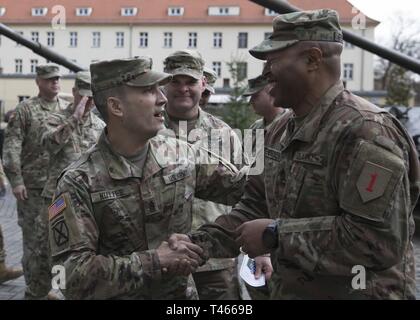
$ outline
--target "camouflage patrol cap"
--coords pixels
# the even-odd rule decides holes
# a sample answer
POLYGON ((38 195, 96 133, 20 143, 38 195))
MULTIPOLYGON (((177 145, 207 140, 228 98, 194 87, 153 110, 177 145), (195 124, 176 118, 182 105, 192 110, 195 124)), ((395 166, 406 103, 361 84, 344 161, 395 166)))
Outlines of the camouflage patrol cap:
POLYGON ((93 96, 91 88, 91 79, 90 72, 86 71, 81 71, 76 74, 75 85, 75 87, 78 91, 81 96, 93 97, 91 96, 93 96))
POLYGON ((273 32, 270 37, 248 51, 251 55, 258 59, 265 60, 266 54, 289 47, 300 41, 312 41, 343 42, 343 36, 339 21, 338 15, 336 11, 328 9, 320 9, 322 10, 306 11, 290 13, 277 16, 273 21, 273 32))
POLYGON ((62 76, 57 65, 47 64, 45 65, 40 65, 36 67, 36 73, 39 78, 44 79, 48 79, 62 76))
POLYGON ((256 93, 263 89, 268 83, 268 81, 266 77, 262 75, 259 76, 248 80, 248 86, 246 90, 243 94, 243 96, 251 96, 256 93))
POLYGON ((203 76, 204 61, 199 52, 192 50, 185 49, 185 50, 176 51, 164 60, 164 72, 167 72, 173 75, 186 75, 194 78, 198 80, 202 78, 203 76))
POLYGON ((203 73, 207 80, 206 89, 207 90, 211 92, 213 95, 215 92, 214 85, 217 79, 217 76, 216 72, 209 68, 208 67, 204 67, 203 73))
POLYGON ((170 74, 152 71, 152 58, 144 56, 125 59, 118 59, 107 61, 101 61, 90 65, 90 70, 92 78, 92 90, 94 93, 100 91, 124 85, 136 87, 145 87, 155 85, 155 84, 162 85, 166 84, 171 78, 170 74))

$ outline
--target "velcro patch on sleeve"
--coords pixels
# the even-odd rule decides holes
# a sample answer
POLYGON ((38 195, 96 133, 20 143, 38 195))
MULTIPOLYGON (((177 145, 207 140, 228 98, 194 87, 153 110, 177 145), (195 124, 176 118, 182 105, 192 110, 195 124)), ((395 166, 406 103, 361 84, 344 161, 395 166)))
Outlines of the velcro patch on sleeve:
POLYGON ((404 162, 400 157, 386 149, 368 141, 361 141, 352 156, 349 160, 350 166, 339 191, 339 197, 340 207, 345 211, 369 220, 382 222, 386 211, 392 203, 392 198, 395 190, 399 185, 405 170, 404 162))
POLYGON ((366 161, 363 168, 361 173, 357 181, 357 189, 361 198, 363 203, 366 203, 377 198, 381 197, 384 193, 392 176, 393 171, 389 169, 376 164, 369 161, 366 161))
POLYGON ((63 194, 62 195, 55 199, 55 201, 49 207, 48 211, 49 219, 50 221, 54 219, 56 217, 67 207, 66 200, 63 194))

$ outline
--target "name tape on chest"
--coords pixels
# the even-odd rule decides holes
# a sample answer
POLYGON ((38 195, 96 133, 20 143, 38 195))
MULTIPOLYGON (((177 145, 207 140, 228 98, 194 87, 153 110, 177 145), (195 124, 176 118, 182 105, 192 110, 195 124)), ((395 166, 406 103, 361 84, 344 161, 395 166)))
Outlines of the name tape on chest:
POLYGON ((130 192, 131 188, 121 188, 119 189, 102 191, 94 193, 91 194, 92 202, 95 203, 103 201, 115 199, 119 198, 124 197, 130 194, 130 192))
POLYGON ((174 183, 175 182, 181 180, 190 175, 189 171, 186 169, 182 169, 168 175, 163 176, 163 178, 166 184, 174 183))
POLYGON ((275 149, 269 147, 265 147, 264 152, 264 156, 270 159, 274 160, 278 162, 280 162, 282 158, 281 152, 275 149))

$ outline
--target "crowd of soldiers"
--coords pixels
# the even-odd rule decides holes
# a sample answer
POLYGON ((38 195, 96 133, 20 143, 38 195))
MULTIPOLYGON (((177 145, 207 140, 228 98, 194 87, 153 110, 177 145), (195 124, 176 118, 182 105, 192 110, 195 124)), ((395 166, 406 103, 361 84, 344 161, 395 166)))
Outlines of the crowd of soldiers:
MULTIPOLYGON (((256 277, 265 276, 267 284, 259 288, 245 286, 252 299, 415 299, 415 269, 412 240, 414 229, 412 212, 419 194, 420 178, 418 157, 413 142, 399 122, 387 112, 345 90, 340 79, 340 58, 343 47, 342 31, 335 11, 325 9, 280 15, 274 19, 272 36, 250 50, 250 55, 267 62, 259 77, 249 80, 246 93, 255 112, 262 117, 250 128, 264 132, 264 141, 252 140, 254 154, 245 154, 240 137, 223 121, 205 111, 217 77, 196 50, 179 50, 165 58, 163 72, 154 71, 150 57, 101 61, 90 65, 90 72, 77 72, 72 97, 61 94, 59 68, 53 65, 37 66, 38 95, 20 103, 8 122, 3 151, 4 170, 17 200, 19 225, 23 236, 23 272, 26 284, 25 299, 58 298, 51 288, 51 267, 64 266, 65 282, 61 291, 67 299, 242 299, 244 285, 237 276, 238 255, 249 255, 256 263, 256 277), (353 266, 362 266, 366 272, 361 286, 354 287, 353 266), (258 156, 264 156, 264 171, 258 174, 250 174, 258 156), (228 145, 229 153, 214 152, 215 141, 219 151, 228 145)), ((6 268, 3 249, 0 254, 0 283, 20 276, 22 271, 6 268)), ((3 189, 5 179, 0 176, 3 189)))

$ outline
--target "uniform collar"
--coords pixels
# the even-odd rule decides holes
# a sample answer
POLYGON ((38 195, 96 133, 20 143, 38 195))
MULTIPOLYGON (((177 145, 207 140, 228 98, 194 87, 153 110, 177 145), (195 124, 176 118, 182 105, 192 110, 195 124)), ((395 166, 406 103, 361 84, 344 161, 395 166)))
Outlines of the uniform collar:
POLYGON ((157 149, 155 144, 149 141, 149 145, 144 168, 139 169, 124 157, 115 152, 109 142, 106 136, 106 130, 104 130, 99 138, 98 145, 101 151, 106 167, 111 178, 117 180, 122 180, 134 177, 147 179, 155 174, 165 167, 163 159, 160 162, 157 156, 157 149))
POLYGON ((294 122, 293 118, 289 119, 287 126, 287 130, 285 132, 284 147, 287 147, 292 141, 297 140, 305 142, 310 142, 314 140, 319 129, 321 124, 321 122, 325 115, 330 109, 334 100, 336 99, 338 95, 344 91, 344 87, 341 81, 331 86, 321 99, 318 105, 314 106, 309 114, 305 118, 300 128, 294 133, 294 122))

